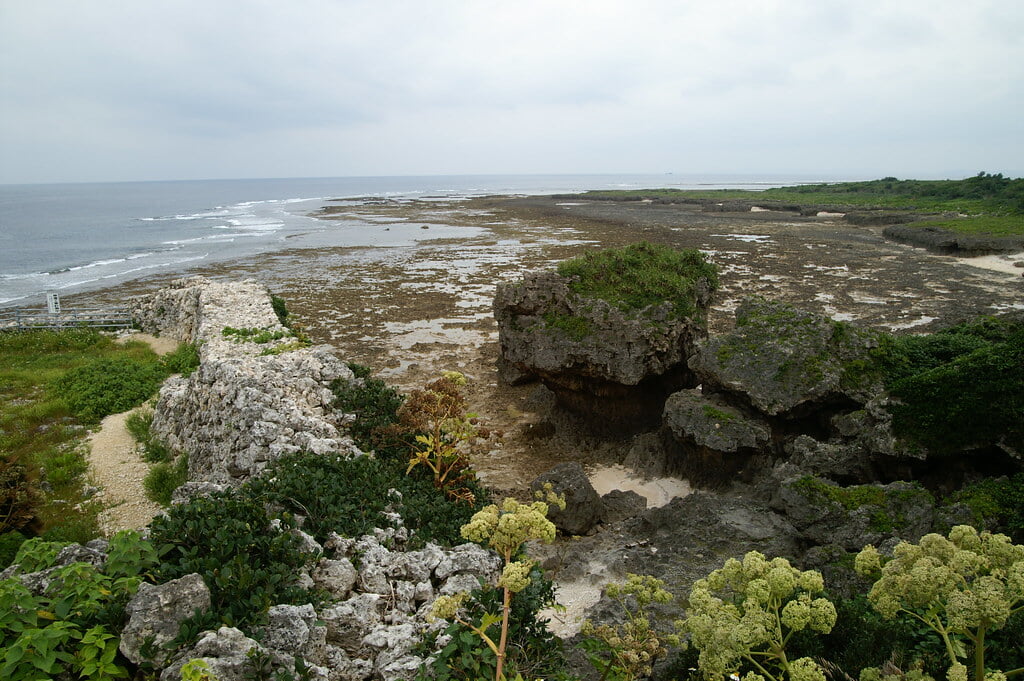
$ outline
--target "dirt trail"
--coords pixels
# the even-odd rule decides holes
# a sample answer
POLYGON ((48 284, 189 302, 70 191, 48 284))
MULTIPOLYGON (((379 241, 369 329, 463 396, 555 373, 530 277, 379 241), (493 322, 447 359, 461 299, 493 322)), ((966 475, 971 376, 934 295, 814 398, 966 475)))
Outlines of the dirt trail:
MULTIPOLYGON (((99 430, 90 435, 88 439, 90 472, 93 483, 102 489, 97 495, 106 508, 99 514, 100 529, 108 536, 123 529, 139 529, 147 525, 161 509, 159 505, 146 498, 143 481, 150 467, 141 457, 134 439, 125 425, 132 411, 111 415, 103 419, 99 430)), ((145 334, 134 334, 123 339, 147 342, 159 354, 166 354, 178 347, 178 342, 172 339, 155 337, 145 334)))
POLYGON ((125 424, 132 411, 109 416, 103 419, 100 430, 92 434, 88 441, 90 452, 90 470, 94 483, 102 489, 99 495, 106 507, 99 515, 100 527, 106 536, 124 529, 138 529, 147 525, 162 507, 146 498, 143 486, 143 480, 150 466, 138 454, 135 440, 128 431, 125 424))

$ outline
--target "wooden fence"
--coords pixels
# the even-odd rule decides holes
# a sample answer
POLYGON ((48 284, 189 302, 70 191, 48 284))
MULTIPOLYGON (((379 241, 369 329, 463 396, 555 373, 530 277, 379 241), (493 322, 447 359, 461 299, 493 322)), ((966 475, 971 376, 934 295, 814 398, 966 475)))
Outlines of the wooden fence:
POLYGON ((65 309, 53 314, 46 309, 26 309, 0 310, 0 331, 19 331, 37 329, 65 329, 81 327, 108 329, 116 329, 131 328, 132 319, 128 308, 93 308, 65 309))

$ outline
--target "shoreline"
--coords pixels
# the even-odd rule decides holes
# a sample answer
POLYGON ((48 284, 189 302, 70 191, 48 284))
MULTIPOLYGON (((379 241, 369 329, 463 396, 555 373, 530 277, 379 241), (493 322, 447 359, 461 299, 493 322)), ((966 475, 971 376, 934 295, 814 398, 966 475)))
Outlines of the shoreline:
POLYGON ((503 491, 521 491, 527 482, 568 457, 587 465, 620 464, 623 455, 618 446, 583 436, 554 434, 545 395, 532 386, 499 385, 495 364, 498 354, 497 327, 490 309, 496 282, 516 278, 526 270, 547 268, 592 248, 620 246, 642 240, 705 250, 720 268, 722 285, 708 318, 713 334, 732 328, 732 312, 744 296, 754 294, 784 301, 845 321, 882 330, 913 333, 933 330, 979 315, 1024 308, 1024 279, 964 265, 953 258, 890 242, 881 235, 881 227, 847 225, 830 218, 798 217, 770 212, 704 214, 692 206, 611 205, 607 202, 563 202, 553 197, 482 197, 457 201, 382 201, 372 206, 333 206, 329 219, 345 220, 355 213, 376 217, 369 228, 384 231, 401 224, 432 235, 442 233, 435 225, 445 225, 444 237, 400 246, 288 248, 254 257, 138 281, 73 299, 94 302, 115 302, 126 295, 154 290, 173 280, 196 273, 216 279, 255 279, 286 300, 290 311, 315 342, 329 344, 340 359, 370 366, 377 376, 405 391, 421 385, 445 370, 458 370, 470 378, 469 404, 494 429, 506 432, 505 440, 476 463, 486 483, 503 491))

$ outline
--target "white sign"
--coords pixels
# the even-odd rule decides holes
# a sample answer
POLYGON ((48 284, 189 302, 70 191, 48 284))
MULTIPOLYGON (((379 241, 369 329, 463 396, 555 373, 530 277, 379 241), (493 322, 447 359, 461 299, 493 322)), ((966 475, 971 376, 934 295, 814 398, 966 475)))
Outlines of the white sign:
POLYGON ((49 292, 47 295, 47 300, 48 312, 51 314, 59 314, 61 310, 60 303, 59 294, 55 292, 49 292))

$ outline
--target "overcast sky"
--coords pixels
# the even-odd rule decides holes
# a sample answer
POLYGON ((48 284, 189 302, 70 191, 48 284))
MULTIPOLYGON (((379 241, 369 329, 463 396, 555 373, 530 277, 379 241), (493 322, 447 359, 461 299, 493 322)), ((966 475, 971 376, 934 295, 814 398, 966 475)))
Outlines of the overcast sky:
POLYGON ((982 171, 1024 176, 1024 2, 1017 0, 414 0, 250 0, 0 0, 0 183, 172 179, 507 173, 791 173, 839 176, 960 177, 982 171))

